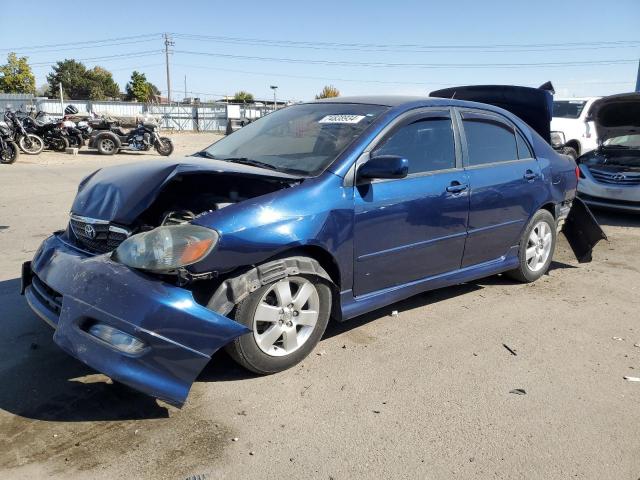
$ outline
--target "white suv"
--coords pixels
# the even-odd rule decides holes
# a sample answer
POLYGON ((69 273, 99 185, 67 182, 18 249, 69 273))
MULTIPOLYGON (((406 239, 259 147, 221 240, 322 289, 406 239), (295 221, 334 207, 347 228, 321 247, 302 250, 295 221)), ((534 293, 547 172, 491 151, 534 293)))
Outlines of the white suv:
POLYGON ((588 122, 587 119, 591 106, 599 97, 584 97, 582 98, 554 98, 553 105, 553 117, 551 123, 552 139, 554 144, 562 144, 564 148, 562 153, 572 156, 574 159, 587 152, 593 150, 597 147, 597 136, 592 122, 588 122))

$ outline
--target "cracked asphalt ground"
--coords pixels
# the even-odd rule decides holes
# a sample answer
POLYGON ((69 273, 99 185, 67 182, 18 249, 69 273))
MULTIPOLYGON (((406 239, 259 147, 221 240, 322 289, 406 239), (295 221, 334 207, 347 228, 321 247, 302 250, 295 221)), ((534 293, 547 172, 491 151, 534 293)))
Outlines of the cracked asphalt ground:
MULTIPOLYGON (((182 411, 115 384, 60 351, 52 342, 52 330, 30 312, 23 298, 18 295, 20 266, 51 231, 64 227, 78 180, 100 166, 157 158, 151 154, 122 154, 112 158, 83 154, 76 157, 47 153, 38 157, 23 156, 14 166, 0 166, 0 479, 111 479, 115 478, 182 479, 199 474, 211 478, 418 478, 637 479, 640 475, 640 383, 625 382, 623 375, 640 376, 640 315, 640 216, 597 213, 611 241, 598 246, 591 264, 579 265, 561 241, 550 273, 532 285, 516 284, 500 276, 423 294, 344 324, 331 324, 323 341, 306 361, 287 372, 258 378, 235 366, 224 354, 217 354, 193 387, 182 411), (526 395, 508 393, 523 388, 526 395)), ((175 135, 178 154, 192 152, 214 141, 213 135, 175 135)))

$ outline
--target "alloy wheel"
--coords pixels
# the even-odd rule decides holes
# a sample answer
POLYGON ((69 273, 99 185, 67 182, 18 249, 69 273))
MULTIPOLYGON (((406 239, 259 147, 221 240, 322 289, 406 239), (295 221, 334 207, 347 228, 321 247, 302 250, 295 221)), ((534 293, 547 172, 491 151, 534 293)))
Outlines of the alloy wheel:
POLYGON ((531 231, 528 240, 526 250, 526 262, 529 269, 534 272, 541 270, 545 265, 549 257, 551 251, 553 240, 552 232, 548 223, 542 221, 537 223, 531 231))
POLYGON ((311 335, 318 320, 320 303, 319 296, 315 286, 309 280, 302 278, 287 278, 274 283, 271 287, 263 296, 254 314, 253 323, 253 333, 257 346, 265 353, 271 356, 284 356, 292 353, 304 345, 311 335))

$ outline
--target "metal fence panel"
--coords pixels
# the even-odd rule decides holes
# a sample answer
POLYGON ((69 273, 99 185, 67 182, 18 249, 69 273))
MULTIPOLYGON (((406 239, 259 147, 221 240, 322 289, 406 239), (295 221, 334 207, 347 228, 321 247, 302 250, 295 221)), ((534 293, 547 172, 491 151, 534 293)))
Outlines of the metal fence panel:
POLYGON ((32 109, 41 110, 55 117, 62 117, 64 106, 73 105, 81 112, 93 113, 99 115, 110 115, 116 117, 128 117, 134 121, 137 117, 152 116, 157 118, 161 128, 175 130, 218 131, 224 131, 229 118, 247 118, 253 120, 261 117, 271 112, 273 107, 259 104, 241 104, 213 103, 191 105, 173 104, 169 105, 161 104, 147 104, 136 102, 75 100, 64 100, 63 106, 58 99, 49 99, 30 95, 0 94, 0 107, 1 111, 8 107, 17 110, 28 111, 32 109))

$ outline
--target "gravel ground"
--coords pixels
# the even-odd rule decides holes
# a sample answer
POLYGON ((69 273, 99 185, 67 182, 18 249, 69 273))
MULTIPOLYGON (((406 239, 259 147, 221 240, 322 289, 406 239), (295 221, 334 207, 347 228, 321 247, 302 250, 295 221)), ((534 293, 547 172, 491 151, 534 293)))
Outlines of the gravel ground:
MULTIPOLYGON (((0 478, 109 479, 117 478, 182 479, 199 474, 211 478, 356 478, 637 479, 640 475, 640 384, 623 381, 623 375, 640 376, 640 327, 638 311, 640 304, 640 217, 598 213, 611 242, 599 244, 591 264, 578 265, 561 241, 549 274, 532 285, 516 284, 500 276, 420 295, 344 324, 331 324, 323 341, 306 361, 289 371, 266 377, 254 377, 233 364, 224 354, 217 354, 195 384, 182 411, 113 383, 60 351, 52 341, 52 331, 30 311, 18 292, 20 263, 31 258, 39 243, 53 230, 64 227, 77 183, 83 176, 103 165, 158 158, 151 153, 118 155, 111 158, 86 153, 76 156, 47 153, 36 157, 22 156, 17 164, 0 168, 0 478), (510 393, 513 389, 525 389, 526 395, 510 393)), ((216 140, 213 135, 175 134, 176 156, 193 152, 216 140)))

